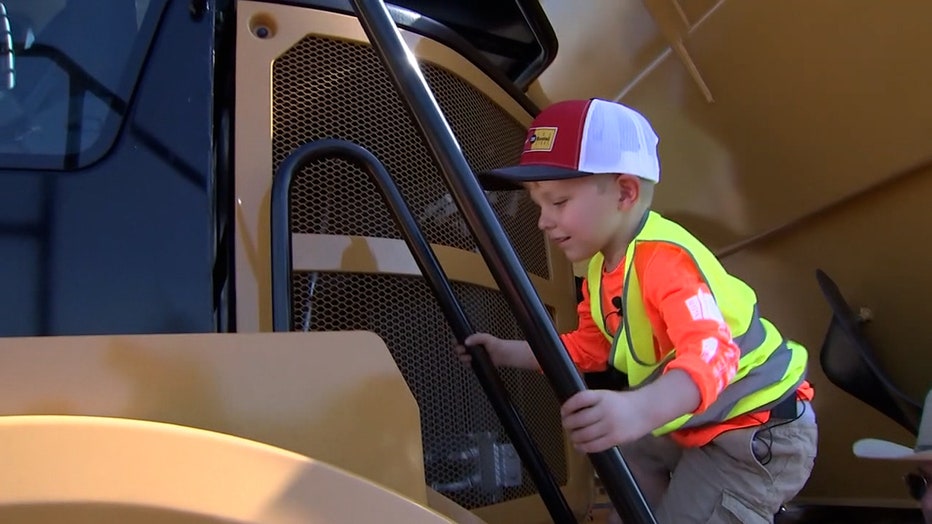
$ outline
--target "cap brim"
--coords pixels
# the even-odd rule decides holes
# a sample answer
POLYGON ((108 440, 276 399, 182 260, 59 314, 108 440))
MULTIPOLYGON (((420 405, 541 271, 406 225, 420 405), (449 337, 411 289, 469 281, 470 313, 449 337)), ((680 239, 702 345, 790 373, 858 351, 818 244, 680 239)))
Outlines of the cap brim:
POLYGON ((480 172, 478 176, 481 186, 488 190, 507 190, 522 189, 522 183, 549 180, 558 180, 576 178, 591 175, 591 173, 560 167, 539 165, 519 165, 480 172))
POLYGON ((932 460, 932 450, 917 452, 906 446, 883 440, 870 438, 859 440, 855 442, 852 448, 854 454, 859 457, 869 459, 899 460, 902 461, 919 461, 932 460))

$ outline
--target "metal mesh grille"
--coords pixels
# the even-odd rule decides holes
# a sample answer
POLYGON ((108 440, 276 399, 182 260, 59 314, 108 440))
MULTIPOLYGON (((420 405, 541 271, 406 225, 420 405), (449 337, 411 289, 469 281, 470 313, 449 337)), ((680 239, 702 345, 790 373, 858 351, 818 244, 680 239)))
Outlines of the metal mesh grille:
MULTIPOLYGON (((273 156, 275 169, 297 146, 321 138, 344 138, 368 148, 385 164, 418 220, 429 242, 477 252, 476 246, 450 196, 431 155, 416 130, 372 48, 368 45, 308 36, 279 58, 273 66, 273 156)), ((293 232, 401 238, 377 190, 364 172, 343 161, 322 160, 305 168, 291 188, 293 232)), ((422 64, 423 72, 473 171, 479 171, 516 163, 525 137, 525 129, 488 98, 456 75, 431 64, 422 64)), ((537 211, 524 192, 488 192, 489 199, 525 269, 546 279, 550 276, 544 237, 536 227, 537 211)))
MULTIPOLYGON (((293 276, 293 325, 308 330, 369 330, 383 338, 420 407, 427 483, 436 487, 459 484, 468 474, 456 463, 445 458, 468 447, 468 435, 488 431, 500 442, 508 442, 507 436, 472 372, 455 359, 450 342, 454 337, 427 284, 421 278, 374 274, 298 273, 293 276)), ((538 372, 503 370, 502 379, 559 484, 566 484, 567 470, 563 436, 558 415, 559 405, 547 382, 538 372)), ((475 327, 504 338, 520 338, 520 333, 501 294, 485 288, 454 282, 453 289, 475 327)), ((534 483, 524 474, 520 486, 491 490, 478 486, 440 490, 467 509, 536 494, 534 483)))
MULTIPOLYGON (((499 445, 509 440, 471 371, 456 361, 449 343, 454 338, 427 284, 420 278, 365 274, 301 273, 293 275, 293 326, 299 330, 370 330, 384 339, 420 407, 427 482, 468 509, 535 494, 537 489, 525 474, 500 487, 470 478, 475 472, 454 457, 475 449, 476 434, 499 445)), ((360 144, 372 151, 390 171, 429 241, 475 252, 477 248, 450 196, 438 170, 373 50, 368 45, 308 36, 279 58, 273 66, 273 154, 275 170, 296 147, 319 138, 343 138, 360 144)), ((295 176, 291 190, 292 232, 401 238, 374 184, 364 172, 341 160, 324 159, 309 166, 295 176)), ((526 133, 523 127, 464 80, 437 66, 422 63, 422 70, 473 171, 515 163, 526 133)), ((545 379, 537 373, 503 369, 504 382, 559 483, 566 483, 567 467, 558 404, 545 379)), ((492 192, 487 195, 526 270, 547 279, 550 275, 544 238, 536 226, 537 211, 524 192, 492 192)), ((475 328, 513 339, 521 335, 503 298, 497 291, 454 282, 454 289, 475 328)))

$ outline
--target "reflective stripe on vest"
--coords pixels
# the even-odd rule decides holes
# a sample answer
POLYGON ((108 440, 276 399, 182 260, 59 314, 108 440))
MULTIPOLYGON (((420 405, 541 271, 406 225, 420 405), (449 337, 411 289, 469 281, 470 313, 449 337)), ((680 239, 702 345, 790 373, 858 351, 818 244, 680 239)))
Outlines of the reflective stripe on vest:
POLYGON ((711 423, 721 422, 742 414, 768 409, 793 392, 804 379, 807 357, 806 349, 797 343, 785 340, 771 323, 759 316, 755 292, 742 281, 728 274, 714 255, 685 229, 654 212, 649 212, 646 222, 627 248, 624 261, 624 286, 622 296, 622 316, 619 332, 614 337, 607 333, 603 317, 601 284, 603 257, 598 253, 590 260, 587 278, 592 319, 613 346, 609 359, 614 367, 627 374, 630 386, 635 387, 654 381, 675 353, 675 348, 662 362, 655 361, 653 330, 646 312, 633 259, 637 244, 644 242, 664 242, 678 246, 690 255, 712 294, 706 299, 716 303, 741 353, 736 374, 714 402, 704 411, 695 415, 687 414, 657 429, 652 433, 659 435, 682 428, 696 427, 711 423))

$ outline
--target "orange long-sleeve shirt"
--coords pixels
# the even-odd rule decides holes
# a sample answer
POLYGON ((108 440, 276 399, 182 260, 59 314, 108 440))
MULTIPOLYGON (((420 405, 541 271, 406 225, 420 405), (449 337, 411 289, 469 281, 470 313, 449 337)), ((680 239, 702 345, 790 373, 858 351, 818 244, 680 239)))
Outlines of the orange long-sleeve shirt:
MULTIPOLYGON (((700 403, 695 413, 705 410, 717 397, 737 371, 740 352, 698 269, 689 254, 679 247, 668 243, 650 242, 639 245, 635 253, 634 265, 639 277, 645 309, 653 330, 655 355, 658 362, 675 349, 676 354, 663 370, 682 369, 694 380, 700 392, 700 403)), ((608 368, 611 345, 591 317, 590 300, 587 283, 583 282, 583 300, 578 306, 579 323, 575 331, 560 335, 574 363, 584 372, 601 371, 608 368)), ((670 436, 680 445, 686 447, 703 446, 724 431, 762 424, 769 420, 769 411, 739 416, 717 425, 674 431, 670 436)), ((624 260, 618 266, 602 273, 602 309, 605 314, 604 325, 609 334, 617 333, 621 318, 612 302, 613 297, 622 297, 624 281, 624 260)), ((809 400, 814 396, 811 386, 805 382, 798 388, 797 397, 809 400)))

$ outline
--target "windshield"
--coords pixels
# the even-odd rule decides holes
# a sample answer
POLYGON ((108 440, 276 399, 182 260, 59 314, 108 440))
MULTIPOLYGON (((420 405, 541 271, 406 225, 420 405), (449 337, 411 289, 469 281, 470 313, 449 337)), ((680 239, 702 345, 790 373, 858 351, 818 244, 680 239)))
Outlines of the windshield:
POLYGON ((0 90, 0 166, 10 168, 75 169, 99 159, 112 144, 156 20, 166 0, 1 0, 7 10, 13 42, 15 85, 11 90, 0 90))

